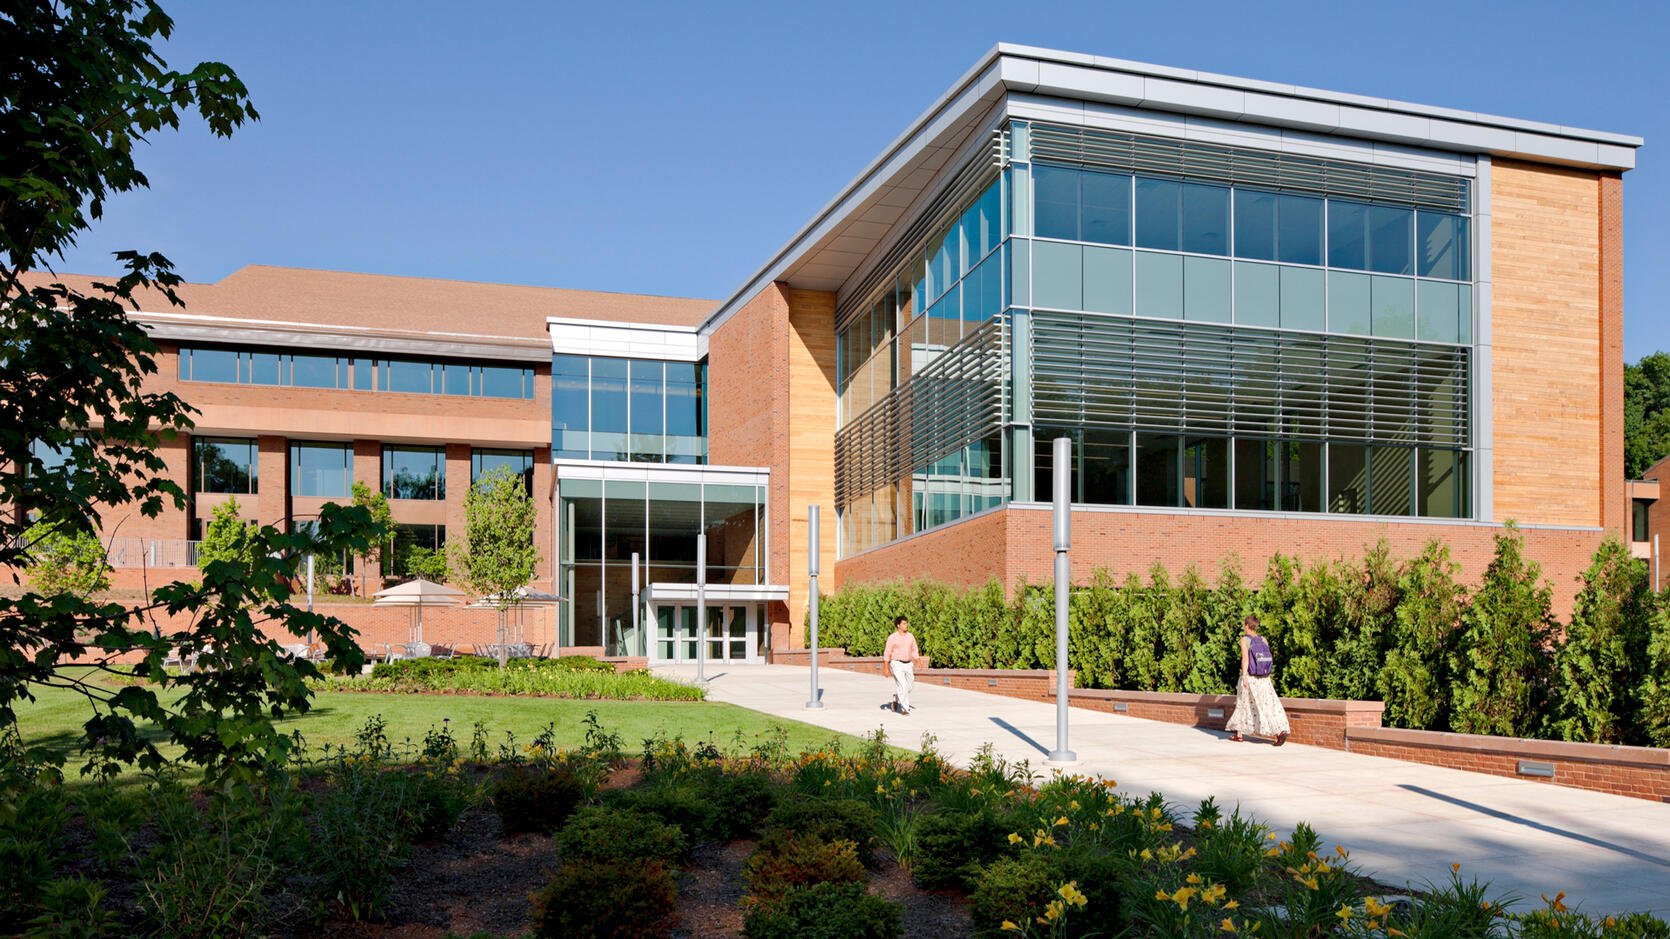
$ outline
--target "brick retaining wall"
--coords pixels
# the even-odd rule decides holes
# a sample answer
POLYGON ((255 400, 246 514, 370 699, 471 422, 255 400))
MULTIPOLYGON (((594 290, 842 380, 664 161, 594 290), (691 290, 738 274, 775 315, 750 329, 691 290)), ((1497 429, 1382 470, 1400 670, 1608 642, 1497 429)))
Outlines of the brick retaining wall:
MULTIPOLYGON (((1073 689, 1069 695, 1069 705, 1107 712, 1123 713, 1129 716, 1222 730, 1235 705, 1234 695, 1210 695, 1094 689, 1073 689)), ((1348 731, 1352 728, 1378 728, 1382 724, 1383 702, 1296 698, 1281 698, 1290 723, 1292 742, 1343 750, 1348 749, 1348 731)))
MULTIPOLYGON (((1615 746, 1411 730, 1382 727, 1383 702, 1300 698, 1281 698, 1290 720, 1292 742, 1463 770, 1525 779, 1670 803, 1670 749, 1615 746)), ((1070 706, 1221 731, 1235 704, 1235 696, 1074 688, 1069 694, 1070 706)), ((917 669, 917 683, 948 686, 1030 700, 1054 702, 1054 670, 917 669)), ((880 675, 885 674, 880 657, 848 657, 840 647, 819 649, 820 666, 880 675)), ((773 651, 773 663, 806 666, 811 662, 809 649, 773 651)))
POLYGON ((1618 746, 1375 727, 1348 728, 1346 735, 1351 752, 1605 792, 1670 803, 1670 749, 1618 746))

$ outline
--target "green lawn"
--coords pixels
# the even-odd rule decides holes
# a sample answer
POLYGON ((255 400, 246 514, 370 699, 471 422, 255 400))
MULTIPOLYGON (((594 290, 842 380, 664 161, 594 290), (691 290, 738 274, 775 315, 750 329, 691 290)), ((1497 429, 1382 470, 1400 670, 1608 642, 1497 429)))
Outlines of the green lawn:
MULTIPOLYGON (((628 753, 638 752, 644 739, 658 733, 682 737, 691 744, 709 739, 722 749, 733 749, 738 731, 745 749, 764 739, 778 726, 785 728, 791 753, 815 748, 838 736, 847 750, 859 745, 858 739, 807 724, 783 720, 732 705, 701 702, 660 702, 444 695, 317 692, 308 714, 278 722, 284 733, 299 728, 313 754, 320 755, 326 742, 334 747, 353 742, 355 732, 371 715, 381 715, 387 723, 386 736, 396 745, 420 742, 426 731, 447 719, 461 745, 467 746, 476 720, 485 722, 494 754, 509 730, 520 745, 528 742, 549 723, 555 723, 558 747, 573 747, 583 742, 585 714, 594 709, 604 729, 621 735, 628 753)), ((18 723, 25 742, 72 749, 90 712, 82 696, 60 689, 36 689, 38 701, 18 705, 18 723)), ((72 753, 67 769, 78 765, 72 753)))

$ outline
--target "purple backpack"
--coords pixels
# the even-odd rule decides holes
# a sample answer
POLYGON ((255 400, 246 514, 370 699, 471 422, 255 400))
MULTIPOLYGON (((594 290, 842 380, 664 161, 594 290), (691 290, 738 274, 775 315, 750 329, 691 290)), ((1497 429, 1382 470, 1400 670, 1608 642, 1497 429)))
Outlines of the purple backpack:
POLYGON ((1248 675, 1256 677, 1266 677, 1271 675, 1273 667, 1273 657, 1268 644, 1262 636, 1253 636, 1249 638, 1248 651, 1248 675))

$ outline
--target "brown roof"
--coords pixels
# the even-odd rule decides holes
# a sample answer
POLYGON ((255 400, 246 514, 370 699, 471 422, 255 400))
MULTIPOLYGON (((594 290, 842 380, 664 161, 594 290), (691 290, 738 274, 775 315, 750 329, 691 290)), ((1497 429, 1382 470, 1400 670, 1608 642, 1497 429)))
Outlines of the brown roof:
MULTIPOLYGON (((327 326, 352 326, 375 331, 462 334, 543 340, 547 336, 545 319, 549 316, 697 327, 716 304, 710 300, 656 296, 250 265, 213 284, 183 284, 177 292, 187 305, 182 309, 171 305, 158 294, 139 297, 143 311, 327 326)), ((93 281, 115 278, 30 272, 25 279, 29 287, 59 281, 73 288, 87 289, 93 281)))

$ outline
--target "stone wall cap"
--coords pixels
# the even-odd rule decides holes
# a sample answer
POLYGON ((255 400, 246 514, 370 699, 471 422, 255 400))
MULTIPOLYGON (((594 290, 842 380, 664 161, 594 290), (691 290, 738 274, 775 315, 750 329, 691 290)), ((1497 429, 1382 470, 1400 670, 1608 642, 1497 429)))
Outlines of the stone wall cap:
POLYGON ((1505 737, 1397 728, 1363 728, 1351 727, 1346 729, 1347 740, 1496 753, 1525 757, 1567 760, 1582 762, 1633 765, 1670 769, 1670 749, 1505 737))
MULTIPOLYGON (((1235 695, 1155 692, 1115 689, 1074 689, 1070 696, 1106 700, 1118 700, 1182 706, 1213 706, 1234 705, 1235 695)), ((1384 702, 1334 699, 1291 698, 1285 697, 1280 699, 1287 710, 1305 712, 1378 714, 1384 711, 1384 702)))

